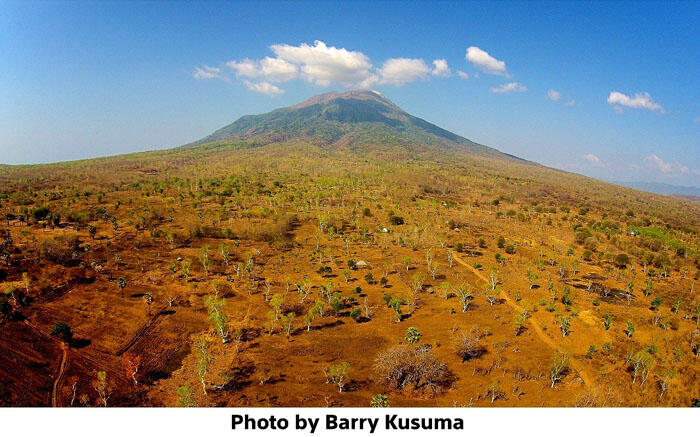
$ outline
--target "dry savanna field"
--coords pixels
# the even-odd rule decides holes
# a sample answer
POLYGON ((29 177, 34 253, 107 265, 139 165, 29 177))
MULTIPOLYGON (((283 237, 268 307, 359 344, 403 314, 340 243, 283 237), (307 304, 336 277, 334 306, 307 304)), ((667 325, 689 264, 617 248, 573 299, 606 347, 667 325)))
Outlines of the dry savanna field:
POLYGON ((47 165, 0 167, 0 406, 565 406, 692 406, 700 396, 700 205, 689 200, 650 194, 543 167, 472 143, 404 113, 368 92, 317 98, 270 119, 242 118, 243 124, 191 145, 177 149, 47 165))

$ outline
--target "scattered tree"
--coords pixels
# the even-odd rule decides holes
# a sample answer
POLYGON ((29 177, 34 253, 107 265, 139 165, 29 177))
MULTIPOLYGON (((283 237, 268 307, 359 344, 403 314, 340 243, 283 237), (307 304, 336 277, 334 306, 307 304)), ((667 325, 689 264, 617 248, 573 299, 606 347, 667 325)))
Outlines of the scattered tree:
POLYGON ((552 363, 550 366, 550 374, 551 388, 555 388, 554 387, 556 383, 562 380, 568 370, 569 366, 569 358, 567 354, 560 352, 555 352, 552 363))

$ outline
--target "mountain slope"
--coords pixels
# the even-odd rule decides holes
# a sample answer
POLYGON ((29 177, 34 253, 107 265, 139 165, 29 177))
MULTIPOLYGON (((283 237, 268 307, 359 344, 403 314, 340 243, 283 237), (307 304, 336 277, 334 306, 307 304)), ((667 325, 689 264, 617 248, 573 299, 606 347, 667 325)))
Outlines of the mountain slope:
POLYGON ((302 139, 321 146, 331 148, 346 148, 358 151, 385 146, 399 146, 414 151, 427 151, 432 149, 459 150, 480 154, 513 158, 494 149, 471 141, 407 113, 381 94, 374 91, 351 91, 343 93, 328 93, 319 95, 294 106, 278 109, 262 115, 247 115, 188 146, 219 142, 242 140, 254 140, 258 145, 302 139))

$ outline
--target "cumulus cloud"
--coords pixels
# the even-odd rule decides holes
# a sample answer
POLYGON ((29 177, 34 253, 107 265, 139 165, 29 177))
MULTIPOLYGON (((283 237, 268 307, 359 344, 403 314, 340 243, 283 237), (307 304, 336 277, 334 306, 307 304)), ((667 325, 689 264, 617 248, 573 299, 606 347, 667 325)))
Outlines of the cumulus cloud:
MULTIPOLYGON (((304 43, 299 45, 275 44, 269 47, 273 55, 258 60, 246 58, 239 60, 233 60, 226 63, 228 74, 232 72, 251 90, 273 96, 284 92, 276 84, 296 79, 300 79, 318 86, 327 87, 334 84, 349 88, 354 87, 364 89, 369 89, 378 84, 401 86, 414 81, 431 77, 449 77, 452 73, 446 59, 435 59, 431 65, 419 58, 389 58, 379 67, 375 67, 365 53, 327 45, 322 41, 316 40, 312 45, 304 43)), ((206 78, 219 77, 224 80, 228 81, 226 74, 221 69, 211 70, 197 68, 194 74, 196 78, 206 78)), ((460 71, 460 77, 467 78, 467 74, 460 71)))
POLYGON ((661 158, 654 154, 654 155, 647 156, 644 160, 647 165, 660 171, 664 173, 668 173, 673 171, 673 167, 670 163, 664 162, 661 158))
POLYGON ((269 80, 281 82, 291 80, 297 77, 298 71, 298 67, 295 65, 282 59, 267 57, 260 62, 262 75, 269 80))
POLYGON ((451 71, 446 60, 444 59, 437 59, 432 62, 434 67, 431 74, 438 77, 448 77, 451 75, 451 71))
POLYGON ((379 70, 380 83, 400 86, 418 79, 423 78, 427 75, 430 70, 422 59, 397 58, 393 58, 387 60, 379 70))
POLYGON ((350 51, 343 48, 330 47, 321 41, 315 41, 313 46, 303 43, 297 47, 285 44, 277 44, 270 47, 278 58, 294 64, 300 65, 302 78, 309 82, 323 86, 329 86, 333 81, 349 86, 360 83, 368 79, 372 65, 368 57, 359 51, 350 51))
POLYGON ((596 166, 602 167, 604 165, 601 159, 595 155, 591 153, 590 153, 583 156, 585 160, 592 164, 596 166))
POLYGON ((618 112, 622 112, 622 107, 626 107, 636 109, 646 109, 652 111, 657 111, 661 113, 665 112, 661 105, 653 101, 653 100, 648 92, 634 94, 632 97, 616 91, 611 91, 607 99, 607 103, 614 106, 615 110, 618 112))
POLYGON ((470 62, 485 72, 490 74, 507 75, 506 66, 505 62, 492 57, 489 53, 476 46, 472 46, 467 48, 466 55, 465 54, 466 60, 470 62))
POLYGON ((459 70, 458 72, 457 70, 457 74, 461 79, 465 79, 465 80, 469 78, 469 74, 463 71, 459 70))
POLYGON ((256 83, 245 80, 243 82, 246 87, 252 91, 267 95, 268 96, 275 96, 284 93, 284 91, 276 86, 270 83, 265 81, 256 83))
POLYGON ((221 69, 216 67, 210 67, 205 65, 201 68, 197 67, 193 75, 194 78, 199 80, 204 79, 211 79, 220 77, 221 69))
POLYGON ((647 168, 661 172, 667 175, 700 175, 700 169, 694 169, 677 162, 667 162, 655 154, 653 154, 644 158, 644 163, 647 168))
POLYGON ((527 91, 527 87, 517 82, 510 82, 496 87, 492 87, 491 90, 492 93, 502 94, 519 92, 523 92, 527 91))
POLYGON ((259 77, 262 73, 260 68, 258 62, 254 61, 250 59, 246 58, 239 62, 233 61, 228 62, 227 66, 235 71, 238 76, 253 77, 251 78, 259 77))
POLYGON ((548 98, 552 101, 556 101, 560 100, 561 96, 561 94, 560 92, 553 89, 550 89, 547 94, 548 98))
POLYGON ((263 77, 269 81, 276 82, 282 82, 294 79, 298 76, 298 67, 295 65, 282 59, 267 57, 259 61, 245 59, 239 62, 233 61, 228 62, 227 66, 235 71, 237 76, 254 78, 263 77))

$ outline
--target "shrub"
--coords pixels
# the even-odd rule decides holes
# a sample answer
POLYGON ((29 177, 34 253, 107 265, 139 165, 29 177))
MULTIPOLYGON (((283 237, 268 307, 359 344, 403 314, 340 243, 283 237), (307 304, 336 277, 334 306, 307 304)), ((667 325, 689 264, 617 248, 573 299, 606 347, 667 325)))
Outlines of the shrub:
POLYGON ((619 268, 625 268, 630 262, 630 260, 628 255, 624 253, 619 253, 621 254, 616 255, 614 259, 614 261, 615 265, 619 268))
POLYGON ((599 243, 597 239, 594 237, 590 237, 585 240, 583 244, 584 248, 588 250, 595 251, 597 248, 599 243))
POLYGON ((576 229, 575 236, 575 242, 578 244, 584 244, 587 239, 593 236, 589 229, 583 227, 576 229))
POLYGON ((78 252, 80 243, 79 239, 75 236, 68 236, 60 235, 50 239, 46 239, 40 242, 38 250, 41 257, 62 265, 67 265, 76 263, 74 257, 74 253, 78 252))
POLYGON ((435 392, 442 388, 448 387, 452 384, 453 378, 445 363, 441 362, 433 353, 430 346, 396 345, 380 353, 374 363, 374 370, 381 381, 391 388, 400 389, 410 386, 417 390, 422 390, 428 388, 435 392))
POLYGON ((455 338, 454 347, 455 352, 462 360, 464 362, 473 358, 478 358, 486 352, 486 348, 480 343, 481 339, 487 334, 483 331, 475 328, 468 333, 462 333, 461 336, 456 339, 455 338))
POLYGON ((387 396, 382 394, 377 394, 371 399, 370 403, 370 407, 379 408, 386 408, 390 406, 389 401, 387 396))
POLYGON ((409 327, 407 330, 405 337, 406 341, 410 344, 415 344, 419 342, 422 335, 417 328, 413 327, 409 327))
POLYGON ((39 207, 33 211, 33 217, 34 217, 36 221, 44 220, 45 219, 50 215, 50 211, 49 208, 45 207, 39 207))
POLYGON ((654 256, 652 263, 656 268, 668 267, 671 263, 670 260, 667 255, 662 253, 659 253, 654 256))
POLYGON ((497 240, 497 247, 502 249, 503 248, 504 248, 506 241, 504 237, 503 236, 499 236, 497 240))
POLYGON ((393 225, 402 225, 404 224, 404 220, 403 217, 397 216, 393 216, 393 214, 390 218, 390 223, 393 225))

